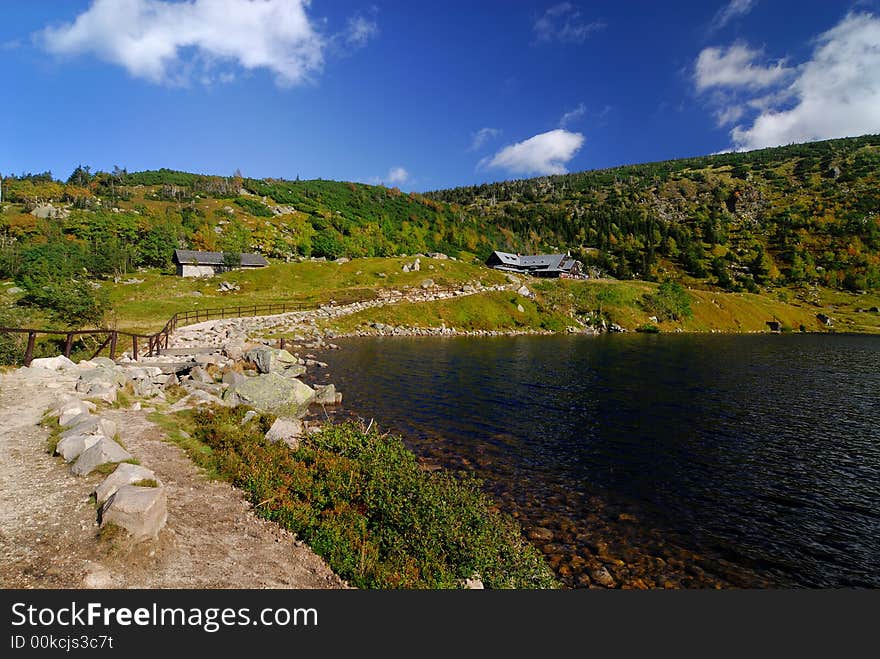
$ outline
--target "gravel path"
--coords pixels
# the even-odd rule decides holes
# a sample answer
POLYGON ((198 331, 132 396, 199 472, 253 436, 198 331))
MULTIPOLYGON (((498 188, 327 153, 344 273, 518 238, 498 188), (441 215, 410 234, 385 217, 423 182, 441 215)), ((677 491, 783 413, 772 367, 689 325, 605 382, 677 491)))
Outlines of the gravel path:
POLYGON ((101 414, 117 422, 124 445, 168 487, 168 523, 157 541, 132 546, 99 538, 95 507, 87 499, 102 476, 74 477, 61 459, 46 453, 47 431, 36 424, 60 395, 73 390, 73 376, 29 369, 29 374, 13 373, 0 376, 0 588, 345 588, 344 584, 311 549, 275 524, 256 518, 241 493, 229 484, 209 481, 179 448, 163 441, 162 431, 147 419, 144 411, 108 410, 101 414))

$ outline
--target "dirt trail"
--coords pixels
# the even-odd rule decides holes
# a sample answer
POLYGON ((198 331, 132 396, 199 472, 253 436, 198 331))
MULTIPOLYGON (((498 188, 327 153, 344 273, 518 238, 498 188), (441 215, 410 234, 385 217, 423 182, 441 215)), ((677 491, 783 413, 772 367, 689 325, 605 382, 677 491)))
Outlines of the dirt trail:
POLYGON ((49 456, 46 450, 47 431, 36 424, 60 395, 73 389, 73 377, 47 371, 44 376, 13 374, 0 375, 0 588, 345 588, 344 584, 311 549, 275 524, 256 518, 241 493, 230 485, 207 480, 181 449, 162 440, 162 431, 147 419, 145 411, 111 410, 102 413, 117 422, 124 445, 145 466, 153 470, 168 489, 168 523, 157 541, 132 546, 99 538, 95 507, 89 502, 89 495, 103 477, 95 474, 83 478, 73 476, 61 458, 49 456))

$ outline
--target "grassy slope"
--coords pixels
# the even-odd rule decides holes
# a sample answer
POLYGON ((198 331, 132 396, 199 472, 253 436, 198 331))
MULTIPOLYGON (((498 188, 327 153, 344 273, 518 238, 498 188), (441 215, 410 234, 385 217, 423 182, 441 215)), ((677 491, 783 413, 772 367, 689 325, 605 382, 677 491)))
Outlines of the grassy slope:
MULTIPOLYGON (((533 282, 538 298, 532 301, 510 292, 497 292, 432 303, 403 304, 365 311, 333 321, 331 327, 344 332, 352 332, 373 322, 381 322, 389 325, 426 328, 445 326, 467 331, 478 330, 542 330, 561 331, 574 324, 569 316, 571 312, 581 315, 595 311, 599 305, 598 294, 604 289, 611 290, 611 302, 605 302, 603 309, 611 320, 630 330, 645 324, 653 313, 644 303, 644 296, 656 289, 657 284, 637 281, 549 281, 533 282), (517 304, 523 305, 525 312, 518 312, 517 304)), ((791 304, 767 295, 690 290, 692 318, 658 323, 662 331, 682 330, 692 332, 767 332, 766 321, 777 320, 785 327, 797 330, 802 325, 809 331, 825 331, 815 315, 823 310, 839 320, 836 330, 880 332, 880 318, 879 314, 840 314, 796 300, 791 304), (862 324, 851 327, 844 322, 850 315, 855 315, 862 324)))
POLYGON ((138 284, 108 284, 119 327, 127 329, 156 330, 176 311, 300 300, 312 304, 334 300, 338 303, 374 298, 381 287, 398 289, 417 286, 426 278, 432 278, 438 286, 454 286, 470 281, 480 280, 486 285, 503 282, 505 278, 501 274, 483 267, 450 260, 422 259, 422 271, 404 273, 401 266, 413 262, 414 258, 365 258, 342 264, 327 262, 276 263, 265 269, 231 272, 209 279, 188 279, 152 272, 134 275, 145 282, 138 284), (242 288, 238 291, 221 293, 216 290, 221 281, 236 283, 242 288))
MULTIPOLYGON (((118 328, 145 332, 156 331, 176 311, 300 300, 312 305, 333 300, 339 303, 374 298, 380 289, 416 287, 428 277, 441 286, 457 286, 478 280, 487 285, 506 282, 504 275, 479 265, 449 260, 422 259, 421 272, 402 273, 402 266, 414 260, 410 258, 359 258, 343 264, 326 262, 276 263, 265 269, 232 272, 210 279, 186 279, 154 271, 133 274, 144 283, 128 284, 104 282, 110 293, 118 328), (217 292, 217 285, 224 280, 237 283, 242 289, 227 293, 217 292)), ((338 319, 330 326, 346 333, 373 322, 412 327, 453 327, 460 330, 539 330, 562 331, 574 324, 569 315, 592 313, 599 307, 598 293, 605 288, 612 291, 602 306, 611 320, 630 330, 646 323, 653 312, 643 304, 644 295, 654 290, 658 284, 639 281, 590 280, 586 281, 542 280, 529 283, 538 295, 535 302, 511 292, 494 292, 430 303, 402 304, 374 309, 338 319)), ((726 293, 691 289, 693 317, 680 322, 670 321, 658 324, 663 331, 766 331, 766 320, 777 320, 794 330, 803 324, 808 331, 823 331, 815 316, 822 311, 836 319, 836 331, 880 332, 880 314, 854 311, 880 305, 880 294, 857 295, 822 289, 809 303, 799 291, 780 290, 773 294, 726 293)), ((28 319, 34 326, 48 326, 38 313, 28 319)), ((11 302, 17 296, 2 295, 11 302)))

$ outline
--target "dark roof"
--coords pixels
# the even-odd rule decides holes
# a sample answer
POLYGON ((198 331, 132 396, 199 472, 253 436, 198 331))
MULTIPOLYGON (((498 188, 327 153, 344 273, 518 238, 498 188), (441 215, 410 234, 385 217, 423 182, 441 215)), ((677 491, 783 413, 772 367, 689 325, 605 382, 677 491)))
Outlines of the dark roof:
POLYGON ((545 271, 570 270, 575 261, 566 254, 521 255, 495 251, 494 253, 501 261, 504 266, 520 270, 540 270, 545 271))
MULTIPOLYGON (((176 249, 174 253, 173 259, 175 263, 190 265, 216 265, 220 266, 225 265, 224 256, 224 252, 210 252, 176 249)), ((267 260, 261 255, 253 253, 241 253, 241 266, 248 267, 253 267, 268 266, 267 260)))

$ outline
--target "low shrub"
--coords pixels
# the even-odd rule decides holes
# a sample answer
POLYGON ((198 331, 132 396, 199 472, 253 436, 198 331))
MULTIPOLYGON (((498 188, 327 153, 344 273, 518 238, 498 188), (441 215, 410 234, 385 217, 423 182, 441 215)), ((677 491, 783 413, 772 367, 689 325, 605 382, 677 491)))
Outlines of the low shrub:
POLYGON ((366 431, 352 423, 329 426, 292 450, 283 443, 267 443, 262 437, 274 418, 263 414, 255 423, 240 425, 246 408, 206 408, 194 412, 197 438, 211 448, 216 471, 247 493, 257 513, 292 530, 322 556, 336 573, 360 588, 459 588, 465 579, 478 574, 488 588, 551 588, 559 585, 538 551, 524 540, 516 522, 498 512, 473 476, 421 471, 415 457, 397 437, 366 431))

